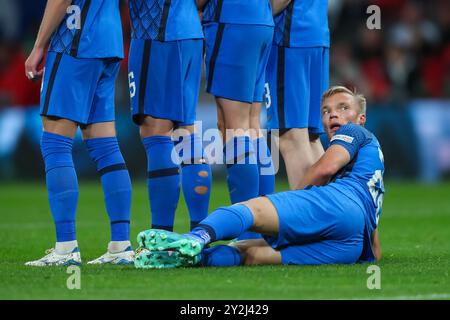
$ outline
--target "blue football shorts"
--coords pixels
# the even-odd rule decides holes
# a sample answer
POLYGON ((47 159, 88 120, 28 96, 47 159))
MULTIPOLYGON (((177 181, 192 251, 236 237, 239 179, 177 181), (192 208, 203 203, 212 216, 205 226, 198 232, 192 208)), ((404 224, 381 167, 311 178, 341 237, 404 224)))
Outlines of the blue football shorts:
POLYGON ((347 264, 356 263, 362 254, 365 228, 364 211, 357 203, 333 187, 326 186, 322 187, 313 187, 309 189, 290 191, 267 195, 268 199, 272 202, 276 209, 279 217, 279 232, 278 237, 264 236, 269 245, 281 252, 283 264, 313 265, 322 264, 347 264))
POLYGON ((115 107, 114 103, 115 89, 115 83, 120 67, 121 60, 117 58, 100 59, 76 58, 63 53, 48 52, 45 64, 45 70, 42 84, 40 106, 40 114, 43 116, 56 117, 71 120, 82 125, 87 125, 95 123, 115 121, 115 107))
POLYGON ((129 58, 129 79, 131 102, 133 119, 137 124, 141 124, 144 116, 173 121, 176 126, 185 126, 194 124, 196 117, 196 110, 200 86, 203 48, 203 39, 193 39, 164 42, 153 40, 132 39, 129 58))
POLYGON ((217 23, 212 23, 204 24, 204 28, 206 43, 206 91, 216 97, 225 98, 230 100, 248 103, 259 102, 263 101, 266 66, 269 58, 273 36, 274 28, 272 27, 260 25, 246 25, 217 23))
POLYGON ((267 67, 265 91, 267 113, 268 129, 279 129, 308 128, 310 133, 320 134, 324 132, 321 117, 321 96, 328 89, 329 83, 329 49, 325 47, 301 48, 293 48, 277 46, 272 46, 270 57, 267 67))

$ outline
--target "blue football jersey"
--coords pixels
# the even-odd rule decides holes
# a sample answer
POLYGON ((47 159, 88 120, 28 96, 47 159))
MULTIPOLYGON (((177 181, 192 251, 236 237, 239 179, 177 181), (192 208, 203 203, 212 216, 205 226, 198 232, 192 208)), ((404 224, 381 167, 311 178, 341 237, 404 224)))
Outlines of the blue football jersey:
POLYGON ((194 0, 129 0, 129 4, 132 28, 132 39, 148 39, 160 41, 170 41, 192 39, 203 39, 203 33, 196 5, 194 0))
POLYGON ((328 0, 292 0, 288 7, 275 17, 275 32, 274 41, 276 45, 287 47, 330 47, 330 34, 328 24, 328 0))
POLYGON ((351 159, 349 163, 336 174, 329 186, 333 186, 339 191, 343 193, 356 202, 364 209, 366 225, 366 244, 362 260, 373 260, 373 256, 369 246, 371 234, 377 227, 382 208, 383 197, 385 191, 383 182, 384 166, 384 157, 379 143, 375 136, 360 125, 350 123, 338 129, 330 140, 330 146, 335 145, 342 145, 349 153, 351 159))
POLYGON ((257 25, 274 26, 274 22, 272 14, 272 10, 270 0, 209 0, 204 9, 203 16, 203 23, 212 22, 235 24, 246 24, 257 25))
POLYGON ((119 6, 119 0, 73 0, 64 19, 52 36, 49 48, 49 51, 68 54, 74 57, 83 58, 123 58, 124 53, 123 46, 122 26, 121 22, 119 6))

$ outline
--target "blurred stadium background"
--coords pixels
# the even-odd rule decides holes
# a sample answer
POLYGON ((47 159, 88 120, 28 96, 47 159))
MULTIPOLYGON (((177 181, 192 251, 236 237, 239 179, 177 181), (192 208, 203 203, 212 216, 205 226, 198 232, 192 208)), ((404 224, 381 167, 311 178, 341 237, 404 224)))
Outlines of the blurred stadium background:
MULTIPOLYGON (((271 267, 213 269, 165 270, 144 278, 142 271, 131 267, 121 269, 83 266, 83 290, 66 290, 66 270, 55 269, 33 270, 23 266, 24 261, 39 257, 54 240, 54 232, 47 203, 43 164, 39 148, 42 129, 38 110, 40 83, 29 82, 24 75, 24 62, 32 47, 47 0, 0 0, 0 278, 0 299, 63 299, 67 298, 158 299, 359 299, 449 299, 449 231, 450 205, 448 199, 450 186, 450 0, 419 1, 397 0, 330 0, 331 56, 330 83, 355 86, 367 96, 369 102, 367 127, 377 135, 382 145, 386 163, 387 192, 381 222, 384 259, 378 264, 383 270, 383 290, 367 290, 367 266, 271 267), (378 5, 381 9, 381 30, 369 30, 366 26, 368 5, 378 5)), ((127 76, 127 62, 125 58, 117 84, 116 103, 119 141, 133 179, 132 238, 149 225, 149 209, 146 186, 146 158, 136 126, 131 122, 127 76)), ((101 199, 102 193, 95 169, 78 134, 74 149, 75 164, 81 182, 78 212, 78 234, 85 262, 102 254, 109 236, 107 219, 101 199)), ((222 165, 214 165, 214 183, 210 209, 228 204, 228 195, 222 165)), ((203 129, 214 128, 217 122, 214 101, 201 87, 198 118, 203 121, 203 129)), ((182 198, 175 222, 175 231, 188 231, 187 209, 182 198)), ((126 1, 121 1, 126 51, 127 55, 130 31, 126 1)), ((282 164, 277 179, 277 190, 288 189, 282 164)))
MULTIPOLYGON (((368 127, 377 135, 384 149, 387 170, 386 177, 393 179, 416 179, 430 184, 450 177, 450 57, 450 2, 446 0, 422 1, 394 0, 330 0, 331 58, 331 84, 342 84, 355 86, 367 96, 369 104, 368 127), (370 30, 366 27, 367 7, 374 4, 381 8, 381 30, 370 30)), ((46 0, 0 0, 0 182, 43 178, 43 164, 40 160, 39 143, 42 128, 38 111, 40 83, 29 82, 24 75, 24 62, 32 47, 45 6, 46 0)), ((133 178, 145 178, 145 154, 139 140, 137 129, 131 121, 127 77, 127 60, 125 58, 117 84, 116 103, 119 140, 133 178)), ((83 178, 96 177, 95 168, 89 159, 79 135, 74 148, 75 161, 79 175, 83 178)), ((216 113, 213 99, 205 93, 202 85, 198 118, 203 121, 203 129, 216 127, 216 113)), ((121 1, 126 54, 128 50, 130 30, 126 1, 121 1)), ((221 166, 215 166, 215 170, 221 172, 221 166)))

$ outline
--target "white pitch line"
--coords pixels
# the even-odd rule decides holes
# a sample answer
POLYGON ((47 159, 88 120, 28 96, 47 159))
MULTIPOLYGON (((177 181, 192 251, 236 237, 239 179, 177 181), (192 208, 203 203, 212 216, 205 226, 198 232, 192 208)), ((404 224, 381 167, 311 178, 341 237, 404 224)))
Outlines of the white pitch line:
POLYGON ((450 293, 434 293, 432 294, 423 294, 407 296, 399 296, 385 297, 381 296, 358 298, 352 298, 352 300, 412 300, 416 299, 417 300, 438 299, 450 299, 450 293))

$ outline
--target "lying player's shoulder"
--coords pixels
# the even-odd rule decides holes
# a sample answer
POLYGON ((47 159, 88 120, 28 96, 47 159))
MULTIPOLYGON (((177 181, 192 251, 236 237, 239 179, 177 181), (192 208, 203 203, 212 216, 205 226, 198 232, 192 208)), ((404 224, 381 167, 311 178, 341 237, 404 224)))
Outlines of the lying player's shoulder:
POLYGON ((375 137, 371 132, 362 126, 361 125, 350 122, 344 125, 343 125, 335 132, 330 141, 331 142, 336 141, 343 141, 348 143, 352 143, 356 140, 359 142, 366 142, 371 140, 375 137))

